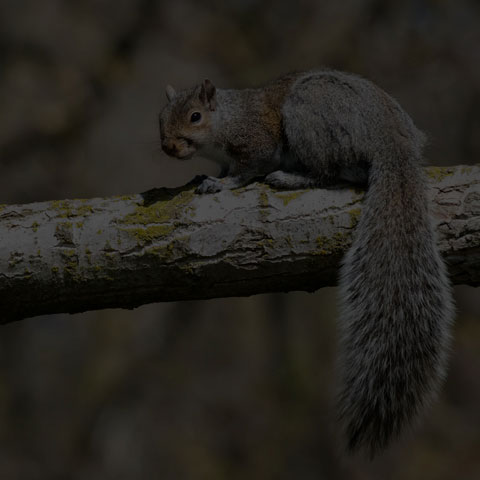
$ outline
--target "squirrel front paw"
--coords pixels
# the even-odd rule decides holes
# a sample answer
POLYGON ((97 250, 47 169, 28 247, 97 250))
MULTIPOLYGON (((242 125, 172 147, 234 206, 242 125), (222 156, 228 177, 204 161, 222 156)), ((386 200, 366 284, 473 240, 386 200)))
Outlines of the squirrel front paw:
POLYGON ((220 179, 213 177, 208 177, 196 188, 195 192, 200 194, 211 193, 215 193, 220 191, 225 187, 220 179))

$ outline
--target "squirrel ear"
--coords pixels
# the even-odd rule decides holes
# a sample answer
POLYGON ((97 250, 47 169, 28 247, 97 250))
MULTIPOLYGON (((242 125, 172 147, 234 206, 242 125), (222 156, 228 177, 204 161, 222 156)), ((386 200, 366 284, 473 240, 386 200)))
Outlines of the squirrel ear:
POLYGON ((205 106, 207 106, 213 112, 216 108, 216 89, 214 85, 207 79, 205 79, 201 86, 200 91, 199 98, 205 106))
POLYGON ((176 95, 176 93, 174 89, 171 85, 167 85, 166 88, 166 95, 169 102, 171 102, 174 98, 176 95))

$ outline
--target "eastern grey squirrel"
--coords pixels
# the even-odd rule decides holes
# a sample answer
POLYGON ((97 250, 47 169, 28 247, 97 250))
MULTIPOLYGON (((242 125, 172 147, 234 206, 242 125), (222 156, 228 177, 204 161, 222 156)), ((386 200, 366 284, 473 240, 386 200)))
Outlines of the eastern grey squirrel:
POLYGON ((197 193, 211 193, 243 186, 262 175, 272 187, 286 189, 321 187, 347 181, 368 185, 363 212, 356 228, 353 243, 342 262, 340 274, 340 354, 341 386, 338 396, 338 412, 349 450, 366 449, 372 456, 386 446, 434 398, 445 374, 453 313, 451 290, 443 262, 438 252, 427 203, 425 182, 421 161, 425 138, 395 100, 371 82, 351 74, 327 70, 288 74, 261 88, 237 90, 218 89, 208 80, 193 88, 176 93, 170 85, 166 90, 168 102, 160 114, 159 123, 162 147, 165 152, 180 159, 188 159, 197 153, 213 159, 221 165, 221 178, 207 177, 197 188, 197 193))

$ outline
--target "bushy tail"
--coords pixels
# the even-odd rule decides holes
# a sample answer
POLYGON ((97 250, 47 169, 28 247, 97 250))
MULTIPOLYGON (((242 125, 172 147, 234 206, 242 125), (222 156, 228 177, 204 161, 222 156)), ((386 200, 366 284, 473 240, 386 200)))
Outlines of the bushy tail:
POLYGON ((450 288, 443 262, 438 253, 427 205, 423 175, 416 158, 383 159, 372 165, 363 213, 357 227, 353 244, 345 257, 341 268, 340 289, 342 307, 340 325, 340 365, 342 382, 338 399, 339 415, 345 431, 349 450, 366 449, 372 456, 381 449, 418 415, 422 408, 432 400, 445 374, 449 342, 449 328, 453 314, 450 288))

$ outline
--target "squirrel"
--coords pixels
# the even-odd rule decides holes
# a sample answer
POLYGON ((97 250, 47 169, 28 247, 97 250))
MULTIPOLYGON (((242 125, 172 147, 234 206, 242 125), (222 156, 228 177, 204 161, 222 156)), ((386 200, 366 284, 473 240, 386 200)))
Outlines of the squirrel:
POLYGON ((190 89, 177 92, 170 85, 166 87, 167 104, 158 116, 162 149, 169 155, 185 161, 196 154, 211 158, 221 166, 220 177, 206 177, 195 191, 202 194, 241 187, 261 177, 268 184, 277 189, 298 189, 333 186, 343 183, 364 184, 367 188, 362 213, 354 233, 353 243, 341 262, 339 279, 340 305, 339 365, 340 387, 337 396, 338 416, 348 452, 363 450, 373 456, 383 449, 420 415, 426 406, 435 398, 446 372, 450 341, 450 328, 454 313, 451 289, 444 264, 437 249, 426 194, 426 183, 422 166, 422 151, 427 139, 396 101, 372 82, 356 75, 332 70, 320 70, 285 75, 261 88, 249 89, 217 89, 208 79, 190 89))

